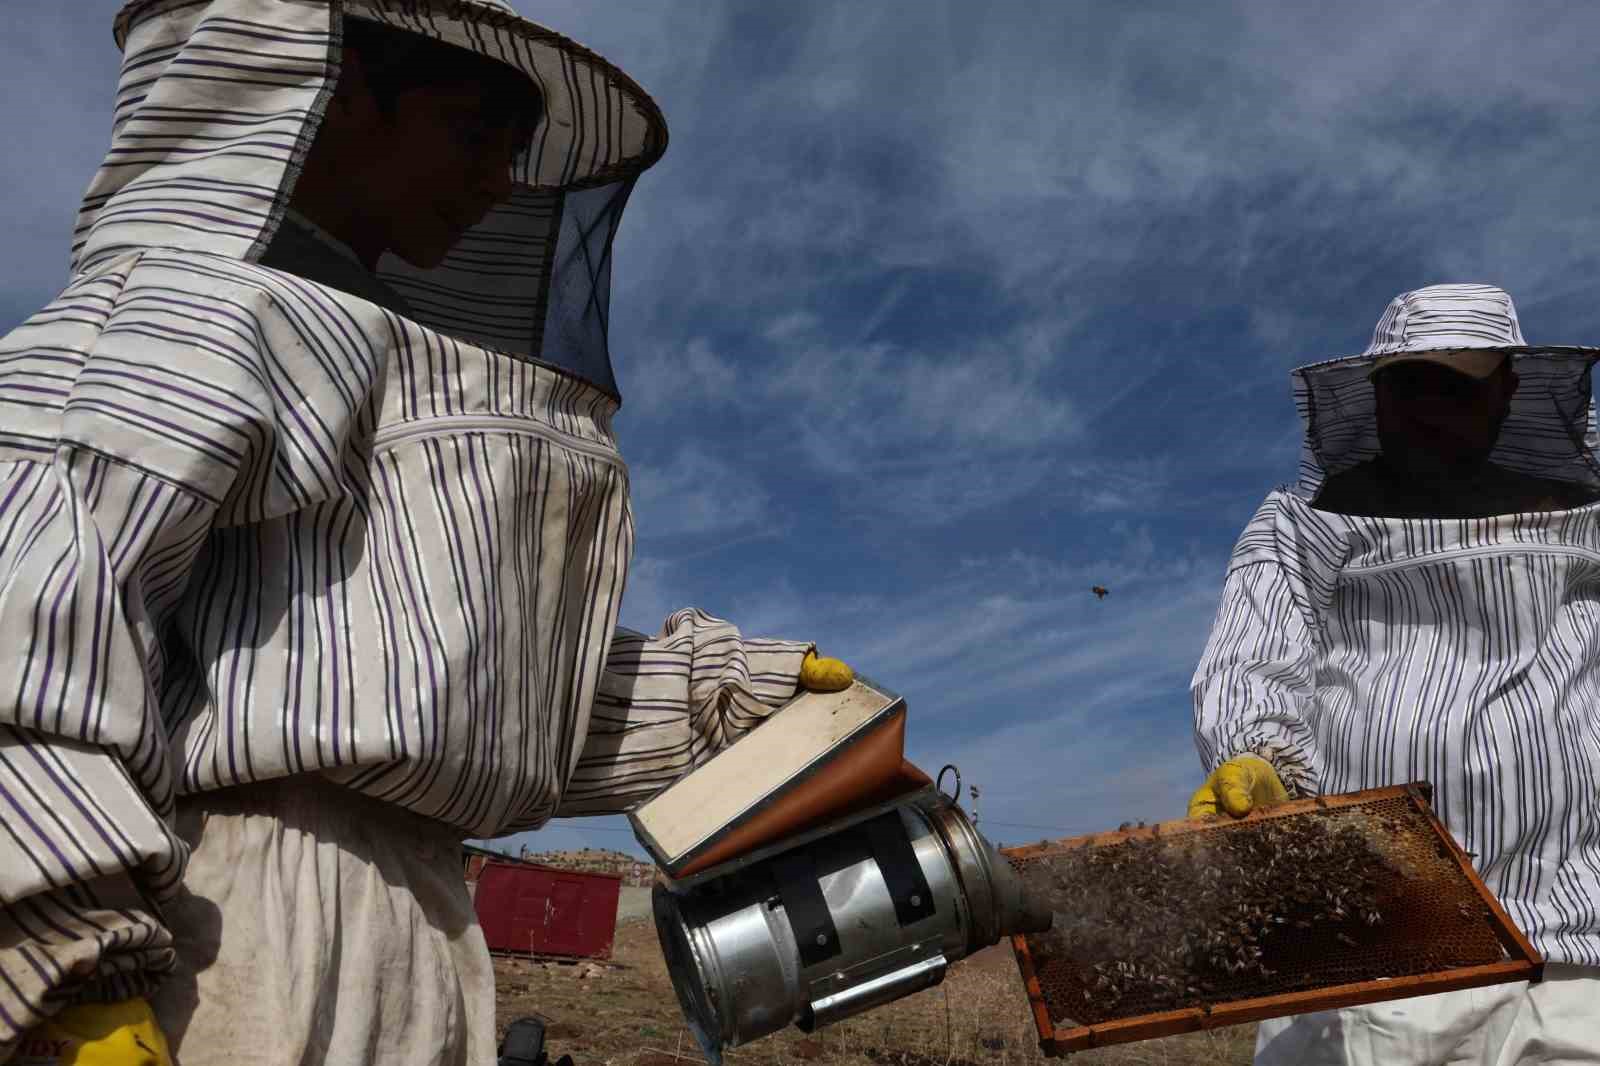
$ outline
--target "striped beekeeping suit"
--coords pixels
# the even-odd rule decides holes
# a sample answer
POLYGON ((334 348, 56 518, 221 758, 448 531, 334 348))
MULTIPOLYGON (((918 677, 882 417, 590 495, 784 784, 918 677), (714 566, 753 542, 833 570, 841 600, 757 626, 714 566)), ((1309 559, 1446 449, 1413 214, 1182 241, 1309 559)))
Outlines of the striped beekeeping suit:
MULTIPOLYGON (((1439 286, 1397 299, 1365 355, 1305 367, 1295 373, 1295 397, 1307 430, 1299 484, 1270 493, 1244 531, 1232 555, 1216 621, 1193 682, 1197 742, 1208 769, 1235 755, 1255 752, 1272 763, 1293 794, 1336 793, 1420 780, 1433 783, 1435 808, 1497 895, 1548 961, 1600 967, 1600 504, 1468 519, 1359 517, 1313 506, 1325 480, 1373 459, 1380 452, 1370 372, 1376 360, 1397 352, 1489 347, 1509 353, 1519 383, 1490 460, 1504 479, 1560 487, 1563 498, 1593 501, 1600 483, 1589 400, 1596 349, 1527 346, 1507 295, 1488 286, 1439 286)), ((1377 1020, 1380 1008, 1342 1013, 1300 1045, 1280 1029, 1263 1025, 1262 1062, 1436 1061, 1382 1034, 1404 1031, 1404 1005, 1377 1020), (1268 1031, 1285 1041, 1270 1056, 1268 1031), (1365 1039, 1375 1051, 1350 1050, 1365 1039)), ((1584 995, 1600 994, 1600 983, 1589 980, 1584 995)))
POLYGON ((175 939, 163 913, 183 891, 187 849, 175 826, 185 799, 307 775, 458 839, 535 828, 556 815, 622 811, 737 737, 792 694, 806 644, 745 639, 731 626, 691 609, 674 615, 653 639, 616 629, 633 539, 626 472, 611 429, 618 402, 605 347, 610 243, 631 183, 666 146, 657 107, 623 73, 576 45, 516 17, 502 0, 136 0, 115 24, 125 57, 110 152, 83 200, 67 290, 0 343, 0 822, 0 1061, 17 1037, 66 1000, 140 995, 173 966, 175 939), (523 71, 540 88, 545 116, 512 171, 516 190, 430 271, 387 260, 379 271, 409 315, 257 263, 283 218, 288 192, 337 72, 341 18, 372 19, 483 53, 523 71))

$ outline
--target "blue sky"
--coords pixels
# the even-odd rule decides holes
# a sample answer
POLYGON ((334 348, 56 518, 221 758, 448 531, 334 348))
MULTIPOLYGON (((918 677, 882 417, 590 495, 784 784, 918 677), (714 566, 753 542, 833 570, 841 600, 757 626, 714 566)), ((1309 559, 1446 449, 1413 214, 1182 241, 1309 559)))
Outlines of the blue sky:
MULTIPOLYGON (((1510 289, 1533 342, 1598 344, 1600 74, 1591 62, 1600 6, 1530 0, 1497 3, 1041 2, 630 0, 515 3, 521 11, 612 58, 658 98, 673 132, 666 158, 639 182, 617 245, 612 337, 640 535, 623 621, 652 632, 673 607, 697 604, 758 634, 811 639, 908 697, 911 756, 931 768, 950 761, 983 790, 982 823, 1008 843, 1178 815, 1198 776, 1187 693, 1233 539, 1267 490, 1292 476, 1299 438, 1286 375, 1297 364, 1358 351, 1395 293, 1439 281, 1484 281, 1510 289)), ((3 41, 9 104, 0 111, 7 247, 0 261, 0 326, 10 326, 60 289, 75 202, 105 148, 116 65, 110 3, 10 0, 3 41)), ((620 819, 560 822, 528 839, 529 847, 632 846, 620 819)))

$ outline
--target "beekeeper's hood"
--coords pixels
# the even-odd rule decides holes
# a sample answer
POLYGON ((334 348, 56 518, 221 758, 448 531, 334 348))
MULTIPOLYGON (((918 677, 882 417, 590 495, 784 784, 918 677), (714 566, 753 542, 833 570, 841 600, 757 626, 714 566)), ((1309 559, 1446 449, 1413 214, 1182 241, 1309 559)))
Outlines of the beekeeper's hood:
POLYGON ((514 194, 467 233, 439 266, 422 271, 385 255, 378 274, 406 299, 419 323, 480 345, 567 368, 616 396, 606 340, 611 243, 633 180, 665 150, 667 128, 655 103, 621 71, 579 45, 517 16, 505 0, 133 0, 116 16, 115 37, 124 54, 110 152, 83 199, 73 246, 74 275, 134 249, 155 246, 184 248, 252 261, 259 257, 279 225, 295 178, 336 80, 343 19, 366 18, 480 53, 523 71, 542 98, 542 115, 528 151, 513 164, 514 194))
POLYGON ((1370 377, 1376 367, 1403 360, 1446 361, 1471 370, 1493 368, 1502 354, 1511 356, 1519 383, 1490 461, 1511 470, 1600 489, 1600 464, 1592 406, 1591 369, 1600 354, 1600 348, 1570 346, 1531 346, 1525 343, 1509 293, 1488 285, 1453 284, 1428 287, 1396 296, 1378 323, 1370 345, 1363 354, 1309 365, 1294 371, 1294 395, 1306 429, 1297 493, 1310 501, 1327 478, 1380 454, 1375 393, 1370 377))

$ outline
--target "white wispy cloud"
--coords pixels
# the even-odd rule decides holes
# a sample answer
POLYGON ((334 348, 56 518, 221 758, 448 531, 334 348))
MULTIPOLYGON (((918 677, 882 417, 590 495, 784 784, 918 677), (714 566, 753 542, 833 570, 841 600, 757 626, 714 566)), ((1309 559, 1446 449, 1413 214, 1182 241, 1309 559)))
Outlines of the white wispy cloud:
POLYGON ((1070 398, 1044 385, 1025 355, 1000 342, 955 352, 906 352, 884 344, 845 349, 824 343, 793 348, 782 353, 782 366, 766 390, 777 400, 798 404, 800 419, 841 445, 834 458, 850 466, 841 453, 853 445, 858 449, 865 436, 878 442, 917 444, 938 440, 953 448, 977 447, 996 450, 1038 447, 1070 436, 1077 424, 1070 398))
POLYGON ((734 445, 713 456, 707 451, 676 451, 670 465, 651 458, 635 468, 636 499, 651 535, 740 525, 757 519, 765 498, 750 487, 768 478, 772 495, 783 494, 782 473, 814 480, 813 502, 859 514, 892 510, 915 524, 942 523, 1037 492, 1053 478, 1078 486, 1076 495, 1088 509, 1112 510, 1147 481, 1128 465, 1074 463, 1070 449, 1082 426, 1073 397, 1054 378, 1071 329, 1062 323, 1030 322, 978 344, 934 349, 873 342, 854 344, 837 341, 837 330, 806 311, 775 316, 759 331, 760 350, 725 356, 699 337, 675 351, 655 344, 626 371, 628 396, 625 416, 645 423, 628 431, 649 451, 670 445, 692 427, 703 437, 734 445))
POLYGON ((819 519, 773 544, 768 564, 744 561, 717 594, 729 612, 780 632, 817 639, 909 695, 913 754, 930 763, 952 760, 985 789, 984 818, 1007 840, 1177 815, 1200 772, 1190 739, 1187 682, 1213 614, 1227 549, 1255 498, 1290 473, 1299 433, 1282 372, 1297 362, 1358 350, 1393 292, 1440 280, 1489 280, 1513 289, 1537 337, 1542 312, 1600 325, 1585 294, 1600 224, 1591 208, 1597 88, 1583 44, 1600 28, 1600 9, 1574 4, 1363 3, 1335 5, 1192 4, 966 5, 809 5, 803 12, 733 3, 695 4, 697 40, 676 57, 649 34, 676 35, 657 19, 584 11, 585 27, 642 57, 675 125, 675 143, 660 171, 643 179, 619 249, 621 329, 685 353, 632 382, 672 399, 644 413, 641 440, 682 432, 670 405, 715 392, 752 415, 729 440, 759 441, 759 459, 734 446, 717 452, 748 471, 777 456, 784 476, 809 481, 819 519), (962 302, 985 327, 944 338, 907 328, 906 309, 962 302), (828 537, 845 579, 827 580, 787 561, 818 558, 828 537), (917 551, 895 553, 876 529, 900 523, 917 551))
POLYGON ((705 337, 690 337, 681 343, 657 341, 644 343, 634 350, 619 354, 616 359, 627 384, 627 394, 624 402, 625 420, 658 419, 670 422, 686 408, 698 407, 713 408, 736 401, 741 389, 741 367, 715 350, 705 337))
MULTIPOLYGON (((1192 741, 1187 685, 1217 603, 1223 559, 1166 553, 1147 528, 1117 526, 1099 557, 1015 553, 969 558, 957 571, 919 593, 821 597, 806 585, 805 575, 776 579, 727 598, 724 607, 749 632, 777 632, 821 641, 824 648, 905 695, 909 703, 908 754, 931 771, 949 761, 959 765, 966 779, 992 790, 985 806, 992 820, 1044 825, 1072 832, 1103 828, 1129 818, 1177 817, 1201 770, 1192 741), (1110 586, 1111 596, 1099 601, 1088 588, 1097 582, 1110 586)), ((1015 842, 1028 831, 996 825, 994 831, 1015 842)))
POLYGON ((1112 829, 1124 821, 1157 821, 1183 817, 1188 796, 1199 783, 1199 764, 1190 735, 1182 728, 1183 713, 1177 709, 1171 723, 1151 724, 1109 713, 1094 719, 1057 718, 1006 725, 957 745, 928 752, 930 773, 939 759, 957 766, 965 784, 979 786, 980 829, 993 840, 1010 844, 1112 829))
POLYGON ((664 538, 688 535, 707 537, 748 530, 769 522, 770 496, 766 480, 755 471, 709 451, 703 445, 691 443, 680 448, 665 463, 643 462, 632 466, 632 498, 638 522, 646 524, 653 537, 664 538))
MULTIPOLYGON (((1193 746, 1187 686, 1215 608, 1222 569, 1221 558, 1166 557, 1145 530, 1123 529, 1123 544, 1097 560, 1011 554, 967 561, 961 572, 918 595, 866 597, 843 603, 787 594, 788 609, 771 619, 798 635, 829 635, 828 648, 904 694, 910 706, 908 753, 931 771, 948 761, 958 765, 968 781, 991 787, 990 818, 1084 832, 1132 818, 1178 817, 1201 771, 1193 746), (1112 589, 1105 601, 1094 598, 1088 586, 1101 581, 1112 589)), ((1005 828, 1002 837, 1018 840, 1027 832, 1005 828)))
MULTIPOLYGON (((1226 551, 1256 498, 1290 473, 1299 433, 1283 372, 1294 363, 1360 349, 1390 295, 1435 280, 1486 280, 1512 289, 1532 339, 1582 344, 1600 330, 1592 289, 1600 222, 1592 207, 1600 85, 1589 56, 1600 7, 1544 0, 1475 4, 1365 0, 1322 6, 1235 2, 908 4, 516 0, 522 11, 615 59, 660 100, 674 132, 666 159, 639 182, 617 244, 611 337, 626 403, 619 419, 641 533, 624 619, 652 632, 669 609, 698 602, 757 632, 819 640, 911 697, 918 758, 955 760, 990 791, 988 818, 1079 829, 1174 813, 1198 768, 1189 742, 1186 682, 1212 614, 1226 551)), ((117 64, 108 29, 115 6, 15 0, 6 58, 7 255, 0 259, 0 304, 43 303, 60 286, 76 198, 104 149, 117 64)))

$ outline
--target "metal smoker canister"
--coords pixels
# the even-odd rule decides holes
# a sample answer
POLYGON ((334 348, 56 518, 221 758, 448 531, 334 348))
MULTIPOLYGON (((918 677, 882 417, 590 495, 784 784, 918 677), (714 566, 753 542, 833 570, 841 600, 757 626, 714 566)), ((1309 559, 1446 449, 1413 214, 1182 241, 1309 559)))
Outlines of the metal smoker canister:
POLYGON ((689 1026, 711 1062, 720 1062, 722 1047, 742 1045, 793 1024, 807 1032, 940 983, 949 964, 1016 932, 1043 931, 1051 924, 1050 910, 1030 904, 1013 869, 975 829, 957 805, 938 797, 912 802, 740 870, 680 892, 658 883, 653 894, 655 922, 671 977, 689 1026))

